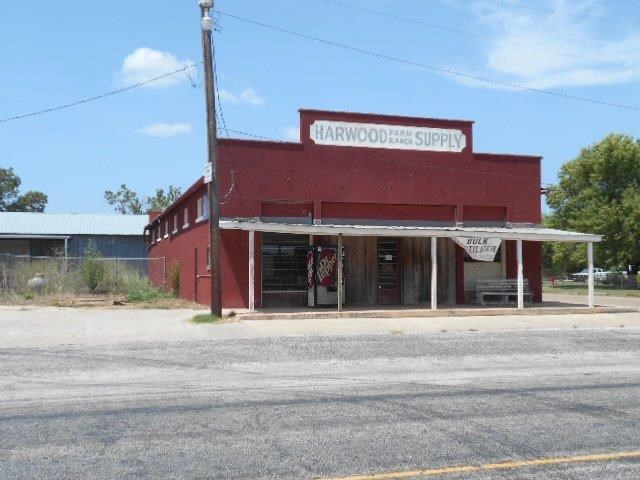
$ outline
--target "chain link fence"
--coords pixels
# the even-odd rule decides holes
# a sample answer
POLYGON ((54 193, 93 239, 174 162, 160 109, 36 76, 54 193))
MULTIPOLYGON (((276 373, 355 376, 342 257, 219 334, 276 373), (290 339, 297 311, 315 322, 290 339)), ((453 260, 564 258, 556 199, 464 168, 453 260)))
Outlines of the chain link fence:
MULTIPOLYGON (((594 274, 594 283, 597 288, 615 290, 638 290, 639 286, 637 276, 629 274, 626 272, 612 272, 596 271, 594 274)), ((573 289, 586 288, 588 277, 586 270, 572 274, 560 273, 543 273, 543 285, 550 288, 567 289, 573 289)))
POLYGON ((89 294, 143 294, 152 290, 158 290, 149 279, 150 272, 155 272, 155 277, 166 278, 166 262, 164 258, 109 258, 97 256, 81 257, 39 256, 0 254, 0 293, 7 295, 24 295, 34 292, 46 294, 68 294, 72 295, 89 294))

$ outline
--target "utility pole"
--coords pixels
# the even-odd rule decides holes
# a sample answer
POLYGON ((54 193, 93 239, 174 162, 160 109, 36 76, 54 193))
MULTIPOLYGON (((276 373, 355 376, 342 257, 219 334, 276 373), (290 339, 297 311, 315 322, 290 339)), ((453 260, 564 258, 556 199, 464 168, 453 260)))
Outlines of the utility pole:
POLYGON ((211 290, 211 314, 218 317, 222 316, 221 282, 220 267, 220 235, 219 222, 220 214, 219 195, 217 177, 217 156, 218 152, 216 111, 215 104, 215 82, 213 70, 212 38, 213 20, 210 13, 214 6, 214 0, 198 0, 201 11, 202 41, 205 81, 205 91, 207 122, 208 159, 211 169, 211 180, 208 184, 209 210, 210 256, 209 260, 210 266, 211 290))

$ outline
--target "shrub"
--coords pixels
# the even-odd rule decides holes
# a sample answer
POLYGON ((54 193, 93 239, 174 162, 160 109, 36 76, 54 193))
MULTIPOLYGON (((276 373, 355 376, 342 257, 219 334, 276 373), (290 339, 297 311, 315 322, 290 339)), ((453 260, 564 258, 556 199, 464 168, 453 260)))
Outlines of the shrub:
POLYGON ((178 262, 174 260, 170 268, 170 277, 171 291, 174 296, 177 297, 179 296, 180 288, 180 266, 178 262))
POLYGON ((84 257, 79 268, 80 277, 81 277, 83 285, 92 293, 106 293, 105 276, 106 271, 103 259, 93 244, 89 243, 84 257))
POLYGON ((163 296, 161 292, 149 281, 149 279, 135 272, 122 275, 120 283, 120 291, 126 295, 128 301, 133 302, 147 302, 155 300, 163 296))

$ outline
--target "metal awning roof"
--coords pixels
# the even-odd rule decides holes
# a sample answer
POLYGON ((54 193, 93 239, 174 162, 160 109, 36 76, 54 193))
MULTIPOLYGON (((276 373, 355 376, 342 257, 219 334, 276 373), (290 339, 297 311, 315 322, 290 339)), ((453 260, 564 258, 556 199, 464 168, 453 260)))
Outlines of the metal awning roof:
POLYGON ((435 227, 431 226, 357 225, 306 224, 278 223, 263 222, 259 219, 235 218, 221 218, 220 223, 220 229, 298 234, 321 235, 369 236, 404 237, 441 237, 445 238, 462 237, 490 237, 508 240, 547 241, 568 242, 598 242, 602 241, 602 236, 598 235, 536 227, 466 227, 450 226, 435 227))
POLYGON ((107 235, 142 236, 144 227, 148 222, 148 215, 96 214, 72 214, 50 213, 20 212, 0 212, 0 234, 6 236, 42 238, 46 236, 93 235, 107 235))

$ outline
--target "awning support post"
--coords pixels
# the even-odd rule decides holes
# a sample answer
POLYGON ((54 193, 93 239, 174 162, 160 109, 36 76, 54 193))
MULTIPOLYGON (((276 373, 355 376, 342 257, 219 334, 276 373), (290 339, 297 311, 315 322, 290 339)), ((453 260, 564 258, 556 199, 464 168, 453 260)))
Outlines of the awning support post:
POLYGON ((517 252, 517 300, 518 304, 517 309, 524 309, 524 286, 523 269, 522 246, 522 240, 516 240, 517 252))
POLYGON ((337 291, 338 301, 337 299, 338 312, 342 312, 342 301, 343 281, 343 277, 342 244, 342 234, 338 234, 338 245, 337 260, 338 264, 337 275, 337 291))
POLYGON ((249 312, 254 312, 255 308, 255 246, 254 231, 249 229, 248 249, 249 248, 249 291, 249 312))
POLYGON ((588 242, 587 245, 588 269, 588 305, 590 308, 594 308, 595 304, 594 273, 593 247, 593 242, 588 242))
POLYGON ((437 237, 431 237, 431 310, 437 310, 437 237))

